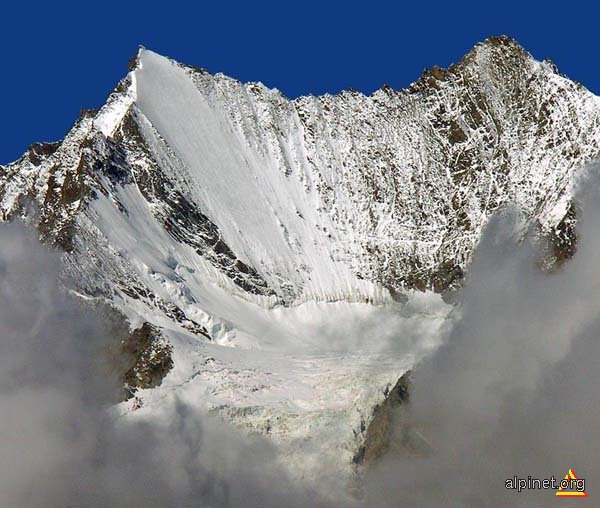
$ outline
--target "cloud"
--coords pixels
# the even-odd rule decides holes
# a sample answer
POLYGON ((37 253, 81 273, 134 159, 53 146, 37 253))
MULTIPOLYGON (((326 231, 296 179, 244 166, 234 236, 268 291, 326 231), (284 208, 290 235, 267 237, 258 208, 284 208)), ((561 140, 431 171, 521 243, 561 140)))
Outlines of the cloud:
POLYGON ((111 343, 110 328, 89 309, 83 307, 59 288, 58 275, 61 269, 59 256, 40 245, 34 235, 22 225, 0 225, 0 437, 0 505, 4 508, 37 508, 228 507, 327 506, 314 492, 288 479, 279 466, 275 449, 264 439, 244 436, 183 404, 177 404, 171 420, 164 422, 141 422, 133 420, 116 420, 109 410, 117 387, 102 359, 111 343))
MULTIPOLYGON (((544 274, 536 264, 536 248, 529 240, 517 247, 513 236, 518 220, 515 211, 508 210, 493 219, 486 229, 471 266, 469 281, 462 294, 460 314, 441 348, 415 370, 410 405, 400 409, 396 418, 396 440, 408 436, 421 444, 421 452, 412 453, 402 446, 368 474, 367 483, 371 505, 414 507, 460 506, 469 507, 543 506, 554 502, 554 491, 518 491, 505 489, 505 480, 514 476, 522 478, 563 478, 570 467, 588 481, 589 490, 594 490, 594 481, 600 481, 600 370, 597 365, 600 358, 600 272, 597 265, 600 248, 600 202, 597 182, 591 176, 582 186, 578 197, 583 204, 583 217, 579 225, 577 254, 558 273, 544 274)), ((587 506, 586 500, 571 500, 579 506, 587 506)), ((561 505, 569 506, 570 502, 561 499, 561 505)))

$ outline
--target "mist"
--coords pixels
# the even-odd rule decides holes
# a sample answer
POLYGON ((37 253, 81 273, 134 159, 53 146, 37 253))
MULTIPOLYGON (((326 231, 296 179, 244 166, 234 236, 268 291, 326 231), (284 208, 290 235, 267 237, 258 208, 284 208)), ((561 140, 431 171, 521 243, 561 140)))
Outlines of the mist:
POLYGON ((21 225, 0 225, 0 463, 0 507, 5 508, 44 508, 223 507, 328 506, 313 491, 289 480, 280 467, 275 450, 267 440, 240 434, 236 430, 203 415, 191 407, 179 402, 167 421, 147 422, 116 418, 111 409, 118 386, 105 360, 107 350, 115 340, 101 318, 62 290, 58 280, 61 268, 59 255, 40 245, 34 234, 21 225))
POLYGON ((574 257, 554 273, 546 273, 539 268, 539 247, 529 239, 517 246, 516 233, 520 229, 518 212, 508 209, 493 218, 486 229, 471 266, 469 279, 462 294, 457 318, 441 348, 414 370, 410 404, 397 410, 394 452, 369 472, 366 484, 370 503, 383 506, 422 507, 456 506, 465 507, 547 506, 557 503, 563 506, 588 506, 596 501, 600 469, 600 274, 598 266, 600 247, 600 202, 597 178, 587 177, 577 193, 584 212, 578 226, 578 247, 574 257), (588 499, 556 499, 554 490, 510 490, 505 487, 505 480, 513 478, 564 478, 570 467, 585 480, 588 499), (406 446, 407 435, 412 445, 406 446))

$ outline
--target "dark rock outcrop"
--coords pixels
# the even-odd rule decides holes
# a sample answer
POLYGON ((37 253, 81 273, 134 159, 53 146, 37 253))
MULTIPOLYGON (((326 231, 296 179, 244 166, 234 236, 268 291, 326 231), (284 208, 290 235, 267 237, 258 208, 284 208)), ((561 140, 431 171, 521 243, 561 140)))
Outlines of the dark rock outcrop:
POLYGON ((373 415, 369 424, 364 430, 364 444, 359 448, 352 461, 357 465, 374 463, 385 454, 389 447, 393 432, 394 411, 402 405, 408 403, 409 399, 410 379, 410 372, 408 372, 401 377, 393 388, 387 392, 385 399, 373 409, 373 415))

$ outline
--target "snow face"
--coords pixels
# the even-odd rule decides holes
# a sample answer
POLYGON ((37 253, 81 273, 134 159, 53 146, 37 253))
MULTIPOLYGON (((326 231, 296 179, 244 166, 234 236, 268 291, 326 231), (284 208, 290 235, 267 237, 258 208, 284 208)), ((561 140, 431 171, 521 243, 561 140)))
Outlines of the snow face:
POLYGON ((598 98, 557 74, 547 65, 536 62, 513 42, 502 40, 478 46, 453 70, 417 83, 408 91, 379 90, 370 97, 348 91, 337 96, 307 97, 291 101, 257 83, 244 85, 222 75, 213 76, 184 67, 150 52, 142 53, 142 69, 137 70, 140 109, 205 190, 197 191, 197 204, 219 227, 225 240, 240 257, 257 269, 284 300, 297 302, 313 299, 386 298, 377 291, 383 286, 399 291, 405 286, 442 287, 465 267, 489 213, 510 201, 548 231, 564 217, 556 203, 571 201, 570 185, 581 162, 596 156, 599 139, 598 98), (162 100, 172 87, 181 101, 162 100), (180 129, 161 123, 177 117, 180 129), (265 233, 256 241, 256 223, 265 233), (270 220, 255 220, 268 214, 270 220))
MULTIPOLYGON (((459 285, 486 220, 497 209, 511 202, 521 211, 523 231, 533 229, 560 236, 565 217, 575 221, 571 189, 581 166, 600 151, 600 99, 531 57, 513 41, 498 37, 476 46, 460 63, 446 70, 432 69, 406 90, 382 89, 369 96, 354 92, 290 100, 258 83, 242 84, 230 78, 190 68, 146 50, 139 52, 135 66, 97 114, 84 114, 59 146, 40 146, 0 171, 0 206, 2 221, 20 215, 35 223, 45 239, 64 248, 66 269, 82 298, 108 300, 136 326, 148 322, 159 327, 174 345, 175 367, 157 389, 140 391, 135 413, 149 417, 166 411, 179 395, 242 426, 274 436, 303 475, 322 457, 347 467, 364 436, 361 432, 390 385, 440 341, 449 310, 438 294, 459 285), (30 213, 27 201, 33 199, 40 213, 30 213)), ((125 404, 118 409, 131 417, 133 406, 125 404)))
MULTIPOLYGON (((346 263, 334 260, 331 254, 333 241, 325 233, 333 229, 330 219, 316 207, 319 198, 312 188, 306 188, 296 174, 288 175, 273 157, 250 145, 219 103, 212 103, 195 85, 190 75, 183 69, 165 58, 145 50, 140 57, 140 68, 135 71, 137 96, 136 105, 188 170, 195 201, 222 233, 224 241, 246 263, 254 267, 279 293, 285 291, 278 281, 282 279, 297 290, 296 298, 307 298, 316 295, 331 299, 358 293, 372 293, 376 291, 372 283, 359 280, 346 263)), ((302 148, 292 137, 286 150, 296 152, 302 148)))

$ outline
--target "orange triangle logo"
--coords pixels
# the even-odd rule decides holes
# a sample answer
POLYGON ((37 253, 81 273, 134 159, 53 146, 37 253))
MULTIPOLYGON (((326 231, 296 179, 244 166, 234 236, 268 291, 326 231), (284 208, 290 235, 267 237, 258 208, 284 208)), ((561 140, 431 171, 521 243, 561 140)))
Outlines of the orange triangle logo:
POLYGON ((569 469, 568 473, 566 474, 564 478, 561 482, 559 489, 555 495, 558 497, 588 497, 588 495, 585 491, 585 489, 581 491, 577 490, 573 490, 574 486, 585 485, 584 480, 579 480, 579 479, 573 469, 569 469))

